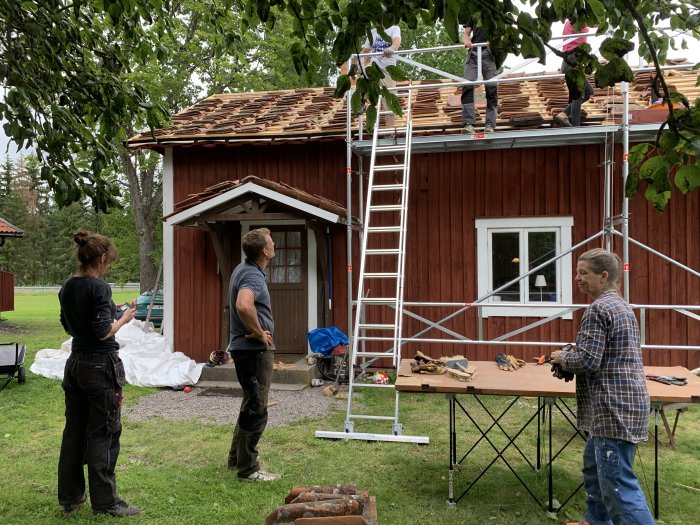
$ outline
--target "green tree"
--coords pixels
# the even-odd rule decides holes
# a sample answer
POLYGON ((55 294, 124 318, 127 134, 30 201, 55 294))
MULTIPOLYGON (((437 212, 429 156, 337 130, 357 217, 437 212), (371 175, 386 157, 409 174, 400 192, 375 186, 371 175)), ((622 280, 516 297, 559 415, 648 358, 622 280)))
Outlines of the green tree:
MULTIPOLYGON (((204 92, 215 93, 239 91, 285 89, 303 86, 328 85, 330 75, 335 73, 329 46, 318 51, 325 57, 324 67, 304 72, 300 78, 290 66, 288 36, 293 24, 293 17, 286 12, 277 18, 275 25, 256 31, 248 31, 238 36, 242 14, 234 6, 229 9, 229 17, 214 24, 211 20, 212 14, 198 0, 185 0, 170 5, 169 17, 172 21, 168 32, 161 37, 161 43, 169 49, 176 49, 167 65, 152 63, 141 65, 131 73, 131 81, 146 88, 148 101, 153 105, 163 103, 169 112, 176 113, 194 103, 204 92), (216 46, 221 45, 222 31, 225 37, 236 41, 235 52, 223 53, 216 46), (193 77, 203 84, 199 87, 193 83, 193 77)), ((162 211, 162 156, 149 151, 128 152, 119 145, 114 145, 119 152, 120 175, 111 175, 116 180, 122 181, 128 189, 127 199, 133 217, 139 245, 140 281, 142 290, 151 288, 154 283, 160 258, 158 254, 162 211)), ((127 139, 149 123, 140 114, 134 114, 132 120, 122 122, 124 133, 119 139, 127 139)), ((225 9, 228 3, 220 1, 211 3, 225 9)))
MULTIPOLYGON (((602 47, 605 64, 584 53, 566 80, 573 90, 582 88, 584 72, 594 72, 599 86, 608 86, 632 76, 622 57, 630 48, 628 38, 640 34, 640 52, 660 66, 672 39, 648 31, 660 20, 669 20, 673 28, 690 30, 697 38, 700 19, 698 0, 527 0, 536 13, 523 12, 512 0, 227 0, 163 2, 159 0, 80 0, 0 0, 0 83, 6 91, 0 107, 5 133, 22 147, 33 146, 42 162, 40 175, 52 191, 59 206, 80 201, 85 195, 98 211, 118 207, 119 179, 111 174, 125 171, 120 142, 134 130, 163 126, 168 110, 179 110, 194 99, 199 92, 190 80, 196 72, 206 81, 205 90, 244 89, 243 85, 275 87, 282 83, 271 70, 288 63, 314 85, 332 66, 323 65, 328 48, 337 67, 358 50, 372 26, 402 23, 409 28, 442 26, 451 43, 459 42, 459 26, 469 14, 479 15, 491 37, 492 52, 501 57, 509 53, 543 59, 554 23, 569 18, 575 23, 596 26, 600 33, 614 32, 602 47), (286 52, 258 58, 275 35, 280 35, 286 52), (156 72, 161 90, 146 82, 147 71, 156 72), (90 153, 87 161, 79 153, 90 153)), ((700 104, 669 92, 660 70, 660 89, 672 112, 663 130, 669 130, 675 139, 659 139, 655 145, 669 171, 681 166, 675 181, 686 192, 698 187, 698 164, 690 160, 699 153, 700 104), (674 101, 682 107, 672 109, 674 101)), ((374 105, 381 92, 399 112, 399 102, 377 83, 382 73, 367 67, 352 103, 358 110, 363 96, 374 105)), ((648 169, 637 180, 654 180, 663 194, 668 182, 665 169, 648 169)), ((142 206, 146 217, 152 217, 157 206, 133 201, 136 221, 142 206)), ((341 95, 351 86, 347 75, 338 78, 337 95, 341 95)), ((388 71, 396 80, 405 76, 399 66, 388 71)), ((377 118, 373 106, 366 113, 369 125, 377 118)), ((157 183, 149 198, 159 203, 157 183)), ((128 180, 132 192, 136 180, 128 180)))

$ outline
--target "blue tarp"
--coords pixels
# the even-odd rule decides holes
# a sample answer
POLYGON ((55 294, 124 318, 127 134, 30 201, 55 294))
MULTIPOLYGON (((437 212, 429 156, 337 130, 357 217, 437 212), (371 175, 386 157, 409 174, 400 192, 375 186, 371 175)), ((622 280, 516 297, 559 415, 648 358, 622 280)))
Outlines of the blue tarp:
POLYGON ((335 326, 329 326, 331 327, 318 328, 308 332, 307 336, 312 352, 315 353, 326 355, 330 354, 335 347, 348 344, 348 338, 340 329, 335 326))

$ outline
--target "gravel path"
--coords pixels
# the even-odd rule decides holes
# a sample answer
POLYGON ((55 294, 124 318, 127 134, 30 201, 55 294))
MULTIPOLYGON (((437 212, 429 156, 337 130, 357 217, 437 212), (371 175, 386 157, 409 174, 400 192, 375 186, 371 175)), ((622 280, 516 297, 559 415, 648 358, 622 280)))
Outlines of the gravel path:
MULTIPOLYGON (((137 404, 124 409, 124 418, 133 421, 143 421, 156 417, 161 417, 168 420, 196 420, 204 423, 225 424, 233 424, 237 419, 241 401, 238 397, 196 395, 205 389, 194 387, 191 392, 164 390, 140 398, 137 404)), ((301 390, 292 391, 286 390, 270 390, 269 403, 278 403, 269 408, 268 427, 280 426, 300 419, 325 417, 334 411, 345 408, 347 401, 324 396, 322 387, 316 388, 308 387, 301 390)))

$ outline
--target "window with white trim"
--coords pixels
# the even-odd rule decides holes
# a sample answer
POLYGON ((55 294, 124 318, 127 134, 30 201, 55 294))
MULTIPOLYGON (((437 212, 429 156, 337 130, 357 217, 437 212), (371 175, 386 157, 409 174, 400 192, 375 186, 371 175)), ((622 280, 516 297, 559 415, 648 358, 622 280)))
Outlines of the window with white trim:
POLYGON ((572 217, 532 217, 526 218, 476 219, 477 244, 478 294, 480 298, 490 295, 483 303, 498 304, 498 307, 484 308, 482 312, 483 316, 532 316, 547 317, 559 310, 555 305, 572 304, 572 262, 570 253, 554 261, 557 256, 571 249, 572 217), (538 267, 537 271, 518 281, 518 277, 538 267))

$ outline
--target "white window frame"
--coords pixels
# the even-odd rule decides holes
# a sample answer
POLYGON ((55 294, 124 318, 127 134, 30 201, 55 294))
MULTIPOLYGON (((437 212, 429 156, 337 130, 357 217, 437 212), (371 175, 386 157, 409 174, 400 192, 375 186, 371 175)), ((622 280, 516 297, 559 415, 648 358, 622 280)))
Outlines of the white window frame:
MULTIPOLYGON (((491 250, 491 233, 520 232, 520 252, 525 253, 527 232, 556 231, 557 245, 557 255, 570 250, 573 222, 573 216, 555 217, 484 218, 475 220, 477 253, 478 298, 484 297, 493 290, 490 288, 492 267, 490 258, 491 250)), ((482 307, 482 317, 548 317, 563 310, 559 305, 572 305, 572 257, 570 252, 555 262, 557 274, 557 288, 560 292, 557 302, 547 302, 553 306, 534 308, 523 306, 482 307)), ((527 261, 525 257, 520 257, 520 275, 527 273, 527 261)), ((484 304, 497 302, 493 297, 489 297, 484 304)), ((568 313, 561 318, 572 319, 572 314, 568 313)), ((529 302, 525 296, 523 303, 529 302)), ((521 284, 521 299, 523 294, 521 284)))

